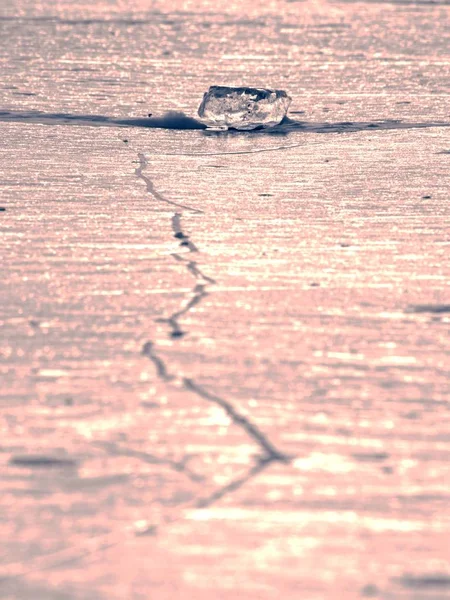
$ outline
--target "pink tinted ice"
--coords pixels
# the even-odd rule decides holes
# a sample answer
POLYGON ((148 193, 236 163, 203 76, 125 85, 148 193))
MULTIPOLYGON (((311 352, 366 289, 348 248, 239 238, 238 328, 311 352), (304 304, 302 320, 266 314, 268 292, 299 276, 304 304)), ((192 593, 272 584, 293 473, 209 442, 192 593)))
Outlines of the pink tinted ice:
POLYGON ((226 130, 230 128, 242 130, 248 130, 272 127, 279 124, 287 114, 291 99, 285 91, 259 88, 211 86, 204 96, 198 111, 199 116, 202 122, 212 129, 226 130))

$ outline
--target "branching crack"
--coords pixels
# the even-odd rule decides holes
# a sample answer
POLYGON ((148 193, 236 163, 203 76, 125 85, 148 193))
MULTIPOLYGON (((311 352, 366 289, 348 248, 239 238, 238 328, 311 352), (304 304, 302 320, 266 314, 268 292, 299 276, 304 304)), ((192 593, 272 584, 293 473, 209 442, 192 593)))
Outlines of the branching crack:
MULTIPOLYGON (((258 446, 260 453, 254 465, 243 475, 229 482, 206 497, 194 499, 189 507, 198 509, 210 506, 227 495, 236 491, 262 472, 274 462, 289 463, 292 458, 277 449, 265 434, 247 417, 239 413, 230 402, 207 390, 193 379, 172 373, 155 348, 153 341, 147 341, 142 348, 142 355, 147 357, 154 365, 157 377, 169 385, 176 385, 202 399, 215 404, 220 407, 235 425, 239 427, 258 446)), ((83 549, 77 545, 42 556, 25 566, 21 563, 9 563, 0 574, 0 583, 24 576, 37 570, 46 570, 73 564, 89 556, 122 543, 126 540, 130 527, 106 535, 90 538, 83 549)), ((171 337, 176 338, 184 335, 178 320, 201 303, 208 294, 207 287, 217 283, 214 279, 204 274, 195 261, 187 259, 178 253, 172 253, 174 260, 184 264, 186 269, 194 278, 196 282, 191 292, 191 297, 184 307, 175 312, 167 318, 159 320, 169 324, 171 328, 171 337)), ((190 470, 186 464, 191 456, 187 455, 180 461, 158 457, 149 453, 118 445, 112 442, 105 441, 93 443, 105 449, 110 455, 134 457, 147 463, 167 465, 174 470, 181 473, 194 482, 205 481, 202 476, 190 470)), ((139 165, 135 170, 136 176, 144 182, 148 193, 157 201, 192 213, 203 214, 201 210, 171 201, 158 192, 150 178, 143 174, 148 162, 143 154, 139 154, 139 165)), ((190 254, 200 252, 183 230, 181 224, 183 212, 175 212, 171 220, 174 237, 180 240, 180 245, 188 249, 190 254)), ((145 532, 154 533, 156 526, 151 524, 145 532)), ((174 522, 182 516, 165 519, 166 523, 174 522)))
MULTIPOLYGON (((263 453, 258 462, 245 477, 230 483, 220 491, 220 497, 226 494, 228 489, 231 491, 259 472, 269 464, 275 461, 286 463, 290 462, 290 457, 278 450, 261 430, 247 417, 239 413, 230 402, 210 392, 190 378, 177 375, 172 373, 156 350, 153 342, 148 341, 143 345, 142 354, 148 357, 154 365, 158 377, 167 383, 175 383, 199 397, 220 406, 235 425, 239 426, 259 447, 263 453)), ((158 319, 158 322, 167 323, 171 329, 171 338, 181 338, 185 334, 180 325, 179 320, 196 306, 200 304, 208 294, 207 287, 217 283, 214 279, 204 274, 195 261, 187 259, 177 253, 173 253, 172 257, 177 261, 185 264, 186 268, 195 279, 197 284, 192 288, 191 297, 185 306, 173 313, 169 317, 158 319)), ((172 230, 175 238, 181 240, 180 245, 187 248, 190 255, 199 252, 197 247, 183 230, 181 221, 183 216, 182 212, 175 212, 171 219, 172 230)), ((137 176, 145 181, 149 192, 153 197, 171 203, 156 191, 150 179, 143 174, 143 170, 147 165, 144 155, 139 154, 140 165, 136 172, 137 176)), ((186 210, 192 210, 186 206, 186 210)))

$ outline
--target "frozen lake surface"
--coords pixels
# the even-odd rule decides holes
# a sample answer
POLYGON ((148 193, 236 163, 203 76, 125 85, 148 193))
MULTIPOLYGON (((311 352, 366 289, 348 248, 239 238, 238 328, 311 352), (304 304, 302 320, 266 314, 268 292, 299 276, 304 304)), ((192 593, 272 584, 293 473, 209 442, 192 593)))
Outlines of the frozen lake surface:
POLYGON ((446 2, 237 2, 13 0, 0 6, 0 248, 1 254, 0 313, 0 598, 11 600, 268 600, 281 593, 288 600, 351 600, 361 598, 442 600, 450 598, 450 411, 449 169, 450 165, 450 5, 446 2), (209 85, 266 87, 285 90, 293 99, 287 120, 272 131, 207 133, 193 118, 209 85))

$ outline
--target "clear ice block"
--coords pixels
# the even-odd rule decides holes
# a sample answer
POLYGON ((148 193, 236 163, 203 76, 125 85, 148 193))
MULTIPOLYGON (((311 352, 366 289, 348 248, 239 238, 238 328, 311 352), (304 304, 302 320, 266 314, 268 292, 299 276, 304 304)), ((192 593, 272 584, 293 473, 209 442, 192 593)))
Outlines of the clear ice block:
POLYGON ((208 128, 222 130, 230 128, 241 130, 248 130, 272 127, 280 123, 286 115, 292 99, 284 91, 267 89, 242 87, 211 86, 204 96, 198 111, 199 118, 208 128))

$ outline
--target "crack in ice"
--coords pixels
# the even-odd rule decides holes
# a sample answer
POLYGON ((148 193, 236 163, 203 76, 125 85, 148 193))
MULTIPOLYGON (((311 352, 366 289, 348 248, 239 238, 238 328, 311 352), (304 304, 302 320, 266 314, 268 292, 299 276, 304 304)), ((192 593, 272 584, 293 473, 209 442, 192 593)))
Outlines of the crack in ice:
MULTIPOLYGON (((268 438, 251 420, 237 411, 230 402, 208 391, 191 378, 178 376, 172 373, 155 348, 154 342, 148 341, 143 345, 142 354, 150 359, 155 367, 157 376, 165 382, 169 384, 176 382, 186 390, 191 392, 203 399, 216 404, 221 407, 233 423, 241 428, 260 448, 263 452, 263 463, 277 461, 286 463, 290 461, 289 457, 275 448, 268 438)), ((217 283, 214 279, 204 274, 195 261, 187 260, 179 254, 173 252, 172 257, 179 262, 185 263, 187 269, 197 281, 196 285, 192 288, 192 296, 184 307, 174 312, 169 317, 157 319, 158 322, 167 323, 171 328, 171 338, 181 337, 186 333, 180 328, 179 319, 201 303, 208 294, 206 287, 217 283)), ((199 251, 197 247, 183 230, 181 225, 182 213, 176 211, 171 220, 172 229, 176 238, 182 240, 181 244, 188 248, 189 253, 195 253, 199 251)), ((142 171, 148 164, 140 153, 140 167, 136 170, 136 174, 145 181, 151 181, 148 177, 144 176, 142 171)), ((154 188, 153 184, 146 185, 152 195, 158 199, 163 197, 154 188)), ((162 198, 166 203, 168 199, 162 198)))
POLYGON ((157 201, 162 202, 168 205, 173 206, 187 210, 194 213, 200 214, 204 213, 201 210, 185 205, 172 201, 166 198, 156 190, 153 183, 150 178, 143 174, 144 169, 148 166, 148 164, 144 154, 140 153, 138 154, 139 162, 139 167, 136 168, 135 171, 136 176, 142 180, 146 184, 147 192, 154 197, 157 201))
POLYGON ((198 384, 193 379, 187 378, 182 379, 185 388, 193 392, 198 396, 204 399, 214 403, 221 407, 231 420, 235 424, 245 431, 247 435, 255 441, 264 452, 263 457, 264 461, 277 461, 286 463, 290 462, 290 457, 276 449, 275 447, 265 434, 253 423, 245 416, 239 413, 230 402, 215 394, 213 394, 198 384))
MULTIPOLYGON (((214 491, 208 497, 197 497, 185 506, 185 510, 206 508, 239 489, 275 462, 289 464, 293 458, 278 450, 266 435, 246 416, 242 414, 227 400, 207 390, 193 379, 173 374, 158 353, 153 341, 147 341, 140 352, 153 363, 157 377, 170 386, 176 386, 222 408, 233 424, 239 427, 258 447, 261 453, 255 458, 255 462, 245 474, 234 479, 214 491)), ((24 577, 38 570, 43 571, 73 564, 97 553, 126 542, 131 532, 135 535, 143 535, 129 527, 124 527, 118 531, 105 535, 92 537, 84 543, 84 547, 72 546, 37 558, 25 567, 20 563, 10 563, 3 566, 3 572, 0 572, 0 582, 8 582, 20 577, 24 577)), ((214 279, 204 274, 195 261, 186 259, 178 253, 170 255, 177 261, 185 264, 187 271, 198 281, 192 289, 192 296, 185 306, 168 317, 160 320, 168 323, 172 329, 172 337, 178 337, 183 334, 177 320, 200 303, 208 295, 207 286, 217 284, 214 279)), ((118 445, 112 442, 93 442, 98 446, 117 456, 129 456, 151 464, 165 464, 174 470, 185 475, 194 482, 198 483, 205 480, 202 475, 192 472, 186 465, 189 455, 178 461, 158 457, 149 453, 118 445)), ((143 174, 147 162, 143 154, 139 154, 139 166, 135 171, 136 176, 146 184, 147 192, 158 201, 195 213, 203 213, 203 211, 168 200, 156 190, 150 178, 143 174)), ((171 220, 174 235, 192 254, 200 251, 183 231, 181 225, 182 213, 176 211, 171 220)), ((162 522, 167 525, 182 519, 184 512, 175 516, 163 517, 162 522)), ((152 523, 147 531, 155 532, 156 526, 152 523)))

